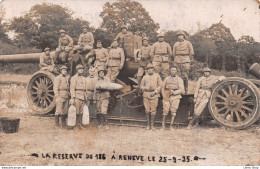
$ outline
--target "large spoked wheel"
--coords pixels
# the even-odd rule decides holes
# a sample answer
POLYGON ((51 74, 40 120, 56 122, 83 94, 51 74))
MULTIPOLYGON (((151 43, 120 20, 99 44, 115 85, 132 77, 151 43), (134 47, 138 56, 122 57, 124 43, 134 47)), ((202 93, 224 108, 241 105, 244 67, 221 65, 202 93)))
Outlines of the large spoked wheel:
POLYGON ((31 79, 27 85, 27 99, 28 103, 33 110, 40 114, 43 114, 48 113, 54 109, 55 107, 55 100, 53 88, 54 81, 55 77, 52 73, 45 71, 39 71, 35 73, 34 73, 31 79))
POLYGON ((248 80, 241 78, 237 78, 228 78, 218 84, 213 88, 211 97, 208 104, 210 112, 213 118, 221 125, 237 129, 242 129, 248 127, 254 123, 258 120, 260 115, 259 110, 260 110, 259 105, 260 94, 258 89, 253 83, 248 80))

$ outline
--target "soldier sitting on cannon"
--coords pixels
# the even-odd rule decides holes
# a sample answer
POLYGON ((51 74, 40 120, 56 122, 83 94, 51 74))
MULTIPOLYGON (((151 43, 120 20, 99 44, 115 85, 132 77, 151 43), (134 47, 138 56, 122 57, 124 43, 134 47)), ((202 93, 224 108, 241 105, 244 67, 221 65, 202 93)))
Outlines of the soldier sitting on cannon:
POLYGON ((83 29, 83 33, 80 34, 78 42, 78 46, 77 44, 74 48, 74 50, 76 50, 80 52, 87 52, 93 49, 94 39, 94 37, 92 33, 87 31, 89 30, 86 28, 89 28, 85 25, 81 28, 83 29))
POLYGON ((197 82, 195 87, 194 100, 195 104, 194 109, 194 115, 192 119, 191 119, 187 128, 188 129, 190 129, 194 126, 193 125, 199 117, 206 106, 208 102, 211 95, 211 90, 214 84, 225 79, 225 77, 223 76, 217 76, 211 75, 211 70, 207 67, 203 69, 203 76, 199 78, 197 82))
POLYGON ((116 38, 114 39, 117 41, 118 41, 120 49, 121 48, 123 48, 124 44, 124 37, 128 35, 133 35, 132 32, 127 31, 127 28, 124 24, 121 28, 121 32, 117 34, 116 38))
POLYGON ((57 74, 58 74, 60 73, 56 70, 55 66, 54 59, 50 54, 50 48, 47 47, 41 55, 40 58, 40 62, 39 64, 40 70, 47 71, 57 74))
POLYGON ((65 30, 61 29, 60 31, 60 35, 58 47, 56 50, 55 57, 56 55, 56 59, 58 58, 61 52, 65 52, 65 54, 61 56, 61 60, 62 62, 66 62, 68 57, 68 52, 73 49, 73 40, 68 34, 67 36, 65 30))

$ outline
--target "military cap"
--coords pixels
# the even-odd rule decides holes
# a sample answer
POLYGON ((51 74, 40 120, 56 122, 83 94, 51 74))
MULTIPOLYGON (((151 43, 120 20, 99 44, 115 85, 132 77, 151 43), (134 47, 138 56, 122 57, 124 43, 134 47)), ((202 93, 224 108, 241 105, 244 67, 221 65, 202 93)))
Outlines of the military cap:
POLYGON ((95 69, 92 65, 89 69, 89 72, 94 72, 95 70, 95 69))
POLYGON ((149 41, 148 37, 143 37, 142 41, 146 40, 149 41))
POLYGON ((48 47, 44 49, 44 52, 48 50, 50 51, 50 47, 49 49, 48 47))
POLYGON ((206 67, 204 69, 203 67, 203 72, 211 72, 210 68, 206 67))
POLYGON ((127 27, 128 26, 125 25, 121 26, 121 30, 122 29, 124 28, 127 29, 127 27))
POLYGON ((83 69, 85 68, 80 64, 76 66, 76 70, 83 69))
POLYGON ((98 74, 101 70, 102 71, 106 74, 106 70, 101 66, 102 67, 98 67, 98 74))
POLYGON ((164 34, 163 33, 159 33, 157 37, 159 38, 160 37, 164 37, 164 34))
POLYGON ((185 37, 187 36, 185 35, 184 31, 179 30, 177 33, 177 36, 182 35, 185 37))
POLYGON ((83 25, 82 28, 83 29, 84 28, 88 28, 88 26, 87 25, 83 25))
POLYGON ((65 33, 65 30, 62 29, 58 32, 61 33, 65 33))
POLYGON ((69 69, 65 66, 63 66, 59 69, 61 70, 64 69, 68 70, 69 69))
POLYGON ((153 68, 155 67, 151 64, 153 63, 148 63, 147 67, 146 68, 146 69, 153 68))
POLYGON ((102 41, 101 40, 97 40, 97 43, 102 43, 102 41))

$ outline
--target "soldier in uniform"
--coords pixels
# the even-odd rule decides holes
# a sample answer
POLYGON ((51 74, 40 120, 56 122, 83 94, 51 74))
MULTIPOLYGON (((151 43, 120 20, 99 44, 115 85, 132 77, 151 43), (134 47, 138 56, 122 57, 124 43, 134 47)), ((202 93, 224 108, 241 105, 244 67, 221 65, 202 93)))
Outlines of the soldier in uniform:
POLYGON ((89 70, 89 75, 90 76, 86 77, 86 92, 87 102, 88 100, 87 105, 89 106, 92 101, 93 104, 94 97, 95 85, 97 81, 97 77, 93 76, 95 75, 95 69, 94 67, 90 67, 89 70))
MULTIPOLYGON (((98 110, 97 117, 99 125, 99 126, 104 125, 106 128, 107 129, 109 128, 107 124, 108 124, 108 118, 107 114, 109 101, 110 95, 109 91, 102 89, 98 89, 100 88, 96 87, 96 95, 95 95, 97 102, 97 108, 98 110)), ((98 81, 96 82, 110 82, 110 80, 109 78, 105 76, 105 71, 101 66, 98 71, 98 81)))
POLYGON ((75 46, 74 50, 89 51, 93 49, 94 39, 94 37, 92 33, 87 31, 89 30, 86 28, 89 28, 85 25, 81 28, 83 29, 83 33, 80 34, 78 42, 78 45, 75 46))
POLYGON ((121 32, 119 33, 118 34, 115 39, 115 40, 119 42, 119 46, 121 49, 124 45, 124 37, 128 35, 133 35, 132 32, 127 31, 127 28, 124 24, 121 28, 121 32))
MULTIPOLYGON (((61 29, 60 32, 60 36, 58 44, 58 49, 57 47, 55 55, 57 59, 58 57, 60 53, 60 52, 65 51, 68 53, 69 51, 73 49, 73 40, 68 34, 67 36, 65 30, 61 29)), ((62 58, 62 61, 66 61, 66 59, 64 58, 62 58)))
POLYGON ((159 74, 156 73, 155 74, 153 65, 150 62, 147 66, 147 73, 143 78, 141 82, 140 87, 143 92, 143 101, 146 113, 147 123, 147 129, 150 129, 150 125, 151 125, 151 129, 155 130, 154 125, 154 120, 158 103, 158 99, 160 96, 160 90, 161 84, 162 82, 160 77, 159 74), (151 122, 150 119, 150 114, 151 116, 151 122))
POLYGON ((137 58, 139 65, 138 71, 137 73, 137 77, 138 85, 140 85, 142 78, 143 74, 144 76, 145 70, 145 69, 148 63, 151 63, 151 59, 150 54, 151 46, 149 45, 149 41, 147 37, 144 37, 142 41, 143 41, 143 45, 139 54, 137 58))
POLYGON ((84 76, 83 75, 84 67, 81 65, 77 65, 76 67, 77 73, 71 79, 71 83, 70 90, 71 96, 70 105, 75 105, 76 109, 76 115, 77 113, 76 120, 78 126, 82 126, 82 119, 84 104, 85 104, 87 100, 86 93, 86 80, 84 76))
POLYGON ((194 111, 194 115, 190 122, 189 121, 188 129, 191 129, 193 125, 198 118, 199 117, 206 106, 208 102, 211 95, 211 90, 213 86, 216 82, 221 81, 226 78, 223 76, 217 76, 211 75, 211 70, 208 68, 204 68, 203 71, 203 76, 199 78, 197 82, 195 87, 194 100, 195 104, 194 111))
POLYGON ((171 130, 173 130, 173 126, 176 115, 177 110, 179 107, 180 99, 183 97, 180 95, 184 93, 184 87, 183 80, 177 75, 176 74, 177 70, 176 67, 171 67, 170 70, 170 76, 166 77, 162 85, 163 106, 163 114, 162 125, 162 129, 165 130, 165 123, 166 117, 168 114, 170 110, 171 112, 171 119, 170 126, 171 130))
POLYGON ((111 82, 115 82, 116 79, 119 74, 120 70, 123 68, 125 60, 125 57, 123 49, 118 47, 118 43, 119 42, 115 41, 112 43, 112 47, 109 52, 109 58, 107 62, 108 71, 106 76, 110 78, 111 82))
POLYGON ((174 64, 177 68, 178 75, 184 80, 185 92, 187 95, 188 87, 188 77, 190 69, 190 56, 194 56, 194 52, 192 44, 184 38, 186 37, 184 32, 182 31, 178 31, 177 34, 178 38, 178 42, 176 42, 173 46, 173 50, 174 64))
POLYGON ((40 70, 48 71, 56 74, 59 74, 55 67, 54 59, 53 58, 50 54, 50 48, 47 47, 41 55, 40 58, 40 62, 39 64, 40 70))
POLYGON ((153 59, 153 65, 155 69, 160 75, 162 78, 163 79, 168 76, 169 66, 169 60, 171 59, 172 55, 172 51, 170 45, 166 42, 164 40, 164 35, 160 33, 158 36, 158 42, 154 43, 151 48, 150 55, 153 59))
POLYGON ((67 127, 66 126, 66 118, 68 111, 69 89, 69 85, 70 77, 67 72, 67 67, 65 66, 63 66, 59 69, 61 70, 61 74, 55 78, 54 85, 54 91, 56 99, 56 107, 55 118, 55 122, 56 126, 59 126, 59 117, 61 117, 61 123, 63 128, 67 127))
POLYGON ((99 39, 97 42, 97 49, 94 50, 94 51, 96 55, 95 67, 98 68, 102 67, 104 70, 106 67, 106 65, 109 57, 108 50, 102 47, 102 43, 99 39))

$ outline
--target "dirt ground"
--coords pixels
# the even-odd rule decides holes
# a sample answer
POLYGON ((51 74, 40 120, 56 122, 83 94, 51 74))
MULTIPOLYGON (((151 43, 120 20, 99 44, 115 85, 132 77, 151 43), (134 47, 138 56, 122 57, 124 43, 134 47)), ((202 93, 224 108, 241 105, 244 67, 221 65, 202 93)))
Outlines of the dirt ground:
MULTIPOLYGON (((177 165, 181 166, 186 165, 260 165, 260 127, 256 124, 245 130, 235 130, 227 129, 218 126, 210 128, 201 126, 191 130, 186 130, 185 126, 176 126, 174 131, 167 130, 163 131, 158 129, 155 131, 148 131, 143 128, 110 125, 110 129, 96 128, 92 123, 88 128, 69 130, 54 128, 54 117, 45 117, 36 115, 30 108, 26 101, 26 85, 9 83, 9 80, 4 80, 6 84, 0 84, 0 117, 16 117, 21 119, 20 123, 19 132, 12 134, 6 134, 0 131, 0 165, 28 165, 32 166, 37 165, 126 165, 177 165), (53 154, 73 154, 82 152, 82 158, 66 159, 59 159, 53 158, 53 154), (136 156, 140 159, 131 160, 124 160, 124 155, 136 156), (101 159, 97 158, 96 154, 105 154, 106 159, 101 159), (86 158, 87 154, 92 155, 92 159, 86 158), (202 158, 207 158, 196 160, 196 156, 202 158), (177 162, 172 162, 176 156, 177 162), (31 156, 31 154, 38 155, 38 157, 31 156), (48 153, 51 158, 46 159, 48 153), (154 161, 150 161, 148 159, 152 160, 152 156, 154 156, 154 161), (143 161, 139 158, 143 155, 143 161), (185 156, 185 162, 183 162, 183 156, 185 156), (114 154, 115 159, 111 159, 114 154), (188 155, 190 159, 188 163, 188 155), (163 162, 165 158, 167 161, 163 162)), ((17 76, 16 80, 22 82, 26 82, 26 77, 17 76)), ((9 75, 4 78, 0 75, 0 81, 7 78, 9 75)))

